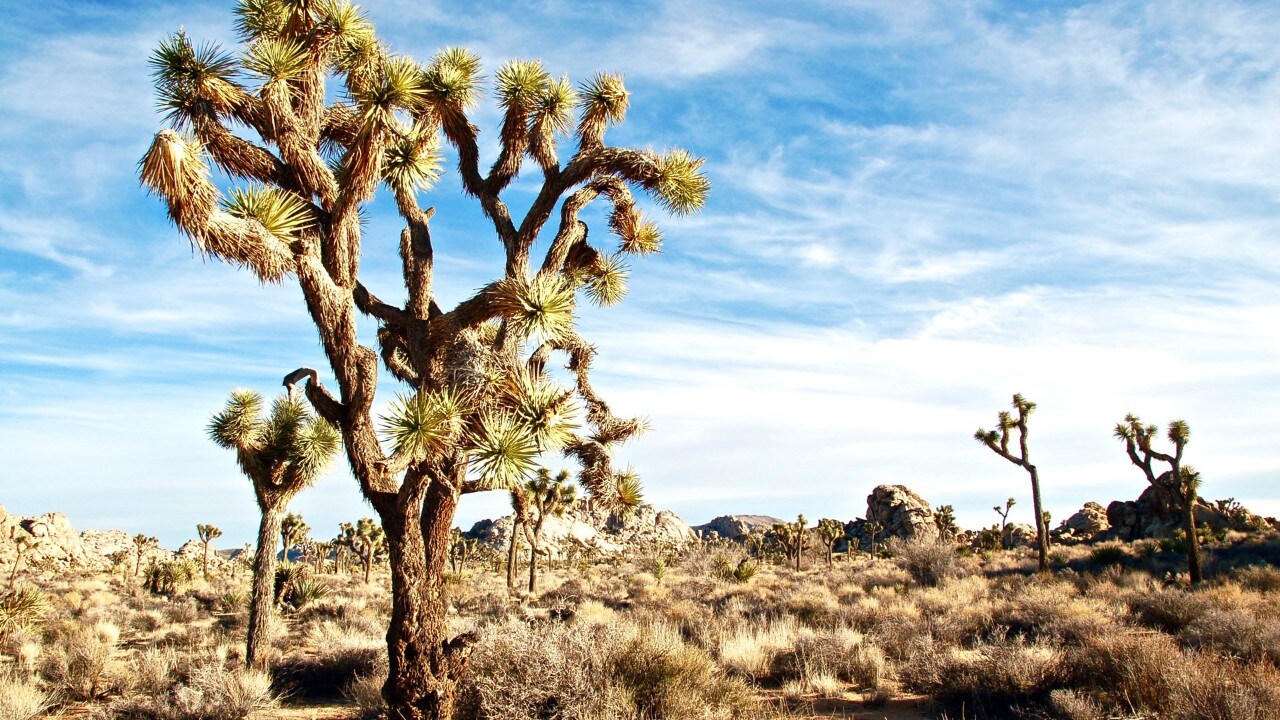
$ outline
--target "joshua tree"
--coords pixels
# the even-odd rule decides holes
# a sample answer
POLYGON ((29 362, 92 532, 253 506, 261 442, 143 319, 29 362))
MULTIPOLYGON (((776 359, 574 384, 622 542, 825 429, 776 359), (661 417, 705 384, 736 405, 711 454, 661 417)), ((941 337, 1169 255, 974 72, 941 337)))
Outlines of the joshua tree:
POLYGON ((795 522, 789 523, 778 523, 773 525, 772 532, 789 560, 793 560, 796 570, 801 569, 803 552, 809 541, 807 527, 808 521, 801 513, 795 522))
POLYGON ((843 523, 837 520, 829 518, 824 518, 819 520, 816 531, 820 539, 822 540, 827 552, 827 563, 830 567, 833 563, 833 558, 834 548, 840 539, 845 538, 845 528, 843 523))
POLYGON ((310 544, 310 550, 314 564, 316 574, 324 572, 324 562, 335 549, 333 542, 315 541, 310 544))
POLYGON ((522 484, 508 489, 513 513, 508 547, 506 580, 509 593, 515 594, 516 588, 516 577, 518 562, 518 548, 520 544, 520 538, 528 521, 529 513, 529 499, 526 487, 522 484))
POLYGON ((27 553, 39 546, 43 538, 35 533, 30 532, 18 525, 10 526, 9 539, 13 542, 15 549, 15 556, 8 582, 8 589, 13 590, 18 571, 27 553))
POLYGON ((1203 578, 1199 554, 1199 544, 1195 523, 1195 506, 1201 481, 1200 474, 1191 467, 1182 464, 1185 445, 1189 442, 1190 428, 1184 420, 1175 420, 1169 424, 1166 437, 1173 445, 1172 455, 1152 449, 1152 440, 1159 433, 1156 425, 1144 425, 1137 416, 1130 414, 1114 430, 1114 435, 1125 443, 1126 451, 1132 463, 1142 470, 1148 482, 1165 501, 1181 513, 1183 529, 1187 540, 1190 584, 1199 584, 1203 578), (1157 475, 1152 465, 1155 460, 1169 465, 1169 470, 1157 475))
POLYGON ((864 524, 864 528, 869 535, 870 541, 870 555, 874 558, 876 554, 876 550, 877 546, 876 541, 878 534, 884 530, 884 525, 877 521, 869 521, 864 524))
POLYGON ((274 401, 269 416, 262 417, 263 396, 250 390, 237 389, 232 392, 224 409, 212 418, 208 431, 210 438, 221 447, 234 450, 241 470, 251 481, 261 514, 254 566, 254 574, 245 660, 249 666, 261 665, 264 660, 261 653, 272 606, 277 537, 281 535, 283 512, 294 496, 318 477, 338 451, 340 440, 332 425, 324 419, 313 416, 300 400, 285 394, 274 401))
POLYGON ((1036 525, 1039 566, 1040 571, 1048 571, 1048 534, 1042 509, 1038 472, 1036 466, 1030 462, 1027 437, 1028 433, 1028 418, 1036 407, 1035 403, 1028 401, 1019 394, 1013 394, 1012 405, 1017 412, 1016 420, 1009 411, 1001 411, 998 415, 998 430, 988 431, 980 428, 974 435, 975 439, 1008 461, 1025 469, 1030 476, 1036 525), (1018 454, 1014 454, 1009 450, 1010 434, 1015 428, 1018 432, 1018 454))
POLYGON ((283 546, 282 553, 282 562, 286 565, 290 564, 289 550, 298 545, 304 544, 311 531, 309 526, 300 514, 290 513, 281 520, 281 537, 283 546))
POLYGON ((140 573, 141 563, 144 556, 148 550, 158 547, 158 538, 139 533, 132 538, 135 552, 135 563, 134 576, 138 577, 140 573))
POLYGON ((1016 500, 1013 496, 1007 499, 1003 509, 999 506, 993 506, 993 510, 1001 517, 1000 530, 1001 546, 1007 549, 1007 543, 1005 540, 1005 529, 1007 525, 1007 520, 1012 507, 1016 504, 1016 500))
POLYGON ((208 567, 208 562, 210 543, 214 540, 222 536, 222 531, 213 525, 197 524, 197 534, 203 545, 202 572, 203 576, 207 581, 209 576, 208 567))
POLYGON ((492 86, 502 113, 493 164, 482 171, 478 130, 467 115, 480 96, 480 60, 466 49, 445 49, 424 65, 387 49, 359 10, 344 0, 243 0, 235 15, 247 50, 240 56, 177 34, 163 40, 151 58, 158 95, 173 128, 160 131, 139 165, 143 183, 166 202, 171 217, 201 253, 248 269, 266 283, 296 278, 336 383, 335 394, 310 369, 289 375, 322 417, 339 427, 354 478, 386 530, 393 584, 385 697, 392 720, 452 717, 456 691, 474 635, 447 638, 444 572, 453 517, 461 493, 513 486, 533 472, 540 452, 565 452, 582 462, 581 482, 590 493, 606 495, 615 489, 609 449, 640 432, 643 422, 616 417, 589 382, 594 349, 574 328, 578 294, 602 306, 616 303, 625 295, 626 259, 658 251, 662 234, 638 210, 631 189, 643 188, 665 209, 684 215, 701 208, 710 187, 700 159, 678 148, 665 153, 606 146, 605 131, 625 117, 630 97, 619 75, 599 73, 576 89, 567 79, 553 77, 536 61, 510 61, 498 67, 492 86), (436 293, 432 209, 418 199, 441 175, 441 138, 454 148, 461 190, 479 203, 505 258, 496 278, 450 310, 436 293), (362 248, 364 208, 384 183, 406 225, 398 242, 407 297, 401 306, 383 301, 360 279, 361 260, 387 243, 362 248), (385 420, 381 437, 372 411, 381 360, 388 374, 409 387, 385 420), (620 243, 604 250, 605 233, 589 233, 580 213, 598 198, 610 204, 608 226, 620 243), (536 188, 521 182, 521 216, 502 199, 527 162, 537 171, 536 188), (555 385, 544 369, 557 352, 564 355, 575 385, 570 392, 555 385), (361 344, 360 314, 376 322, 377 350, 361 344), (240 187, 226 192, 214 184, 206 158, 240 187), (585 433, 572 428, 574 395, 585 404, 585 433), (327 104, 326 89, 341 87, 341 100, 327 104))
POLYGON ((941 505, 934 512, 934 518, 936 526, 942 539, 947 541, 954 540, 960 531, 956 524, 953 505, 941 505))
POLYGON ((341 542, 347 547, 360 559, 365 584, 370 581, 371 570, 376 556, 387 548, 385 532, 372 518, 360 518, 355 525, 348 523, 340 523, 340 533, 341 542))
POLYGON ((524 525, 526 538, 530 546, 528 586, 528 593, 537 593, 537 557, 542 551, 541 542, 544 525, 547 518, 551 516, 561 517, 576 500, 576 488, 569 484, 570 478, 568 471, 562 470, 553 478, 547 468, 539 467, 535 476, 525 483, 525 493, 528 499, 528 518, 524 525))
POLYGON ((464 537, 460 528, 453 528, 453 540, 450 550, 450 562, 455 574, 460 573, 465 570, 467 562, 471 559, 478 545, 477 539, 464 537))

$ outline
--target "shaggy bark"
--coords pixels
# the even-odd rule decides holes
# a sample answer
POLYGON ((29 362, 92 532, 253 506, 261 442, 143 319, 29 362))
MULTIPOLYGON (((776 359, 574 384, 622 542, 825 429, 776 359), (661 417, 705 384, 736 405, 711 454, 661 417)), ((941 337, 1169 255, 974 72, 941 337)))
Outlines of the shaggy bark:
POLYGON ((274 585, 276 561, 276 540, 280 532, 283 507, 269 509, 264 507, 261 515, 255 559, 246 648, 246 664, 250 667, 261 667, 265 665, 264 648, 274 604, 274 585))

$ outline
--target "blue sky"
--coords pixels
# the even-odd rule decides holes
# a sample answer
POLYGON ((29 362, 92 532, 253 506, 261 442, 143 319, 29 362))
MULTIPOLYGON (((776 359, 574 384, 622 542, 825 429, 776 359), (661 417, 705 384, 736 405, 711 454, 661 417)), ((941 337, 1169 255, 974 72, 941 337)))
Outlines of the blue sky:
MULTIPOLYGON (((1025 475, 972 441, 1017 390, 1039 403, 1031 438, 1048 508, 1061 519, 1085 502, 1136 497, 1144 482, 1109 431, 1129 411, 1162 425, 1181 416, 1194 431, 1187 458, 1202 471, 1208 498, 1235 496, 1262 513, 1280 514, 1280 122, 1280 6, 1259 2, 645 2, 629 4, 548 2, 445 3, 391 0, 363 4, 393 49, 424 60, 448 44, 471 47, 492 71, 505 59, 534 57, 578 82, 599 69, 622 72, 633 95, 628 121, 609 136, 614 144, 688 148, 706 157, 714 191, 704 213, 664 220, 665 253, 633 264, 629 299, 619 308, 584 313, 581 327, 600 349, 595 383, 622 413, 648 415, 655 429, 623 452, 641 473, 650 500, 697 523, 726 512, 856 518, 879 483, 907 483, 935 504, 952 503, 965 527, 993 522, 991 506, 1015 495, 1026 522, 1031 506, 1025 475)), ((207 420, 236 385, 274 394, 284 373, 300 365, 325 366, 296 287, 261 287, 247 273, 197 257, 136 180, 135 164, 159 127, 145 59, 160 38, 181 26, 194 38, 233 44, 230 3, 24 3, 5 26, 0 58, 0 503, 18 513, 66 512, 78 527, 145 531, 177 546, 203 521, 223 527, 228 546, 250 539, 256 522, 249 484, 203 434, 207 420)), ((498 245, 448 173, 432 196, 442 300, 453 303, 494 276, 498 245)), ((321 536, 369 511, 341 465, 294 503, 321 536)), ((384 200, 373 204, 365 246, 365 283, 387 298, 398 294, 395 216, 384 200)), ((505 499, 494 493, 464 499, 460 524, 506 512, 505 499)), ((499 115, 490 101, 476 118, 492 139, 499 115)), ((508 191, 513 207, 532 196, 531 182, 508 191)))

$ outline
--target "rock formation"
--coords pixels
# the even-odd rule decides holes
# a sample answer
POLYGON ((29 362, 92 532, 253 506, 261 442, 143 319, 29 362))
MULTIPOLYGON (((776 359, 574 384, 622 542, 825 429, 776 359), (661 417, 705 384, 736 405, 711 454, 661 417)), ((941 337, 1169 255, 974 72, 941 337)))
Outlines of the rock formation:
POLYGON ((757 515, 723 515, 715 518, 707 523, 692 528, 694 532, 705 539, 711 539, 716 537, 734 541, 740 541, 753 532, 765 532, 777 524, 785 521, 771 516, 757 515))
POLYGON ((61 572, 76 570, 105 570, 111 566, 110 561, 85 545, 66 516, 60 513, 49 513, 34 517, 26 517, 9 514, 0 506, 0 570, 6 577, 19 555, 19 542, 27 547, 22 558, 22 567, 61 572))
POLYGON ((939 534, 931 507, 922 497, 903 485, 880 485, 873 489, 867 500, 868 505, 865 519, 854 520, 846 525, 846 536, 859 539, 863 548, 870 548, 871 534, 865 526, 871 522, 879 522, 883 528, 874 536, 877 544, 892 538, 904 540, 931 540, 939 538, 939 534))
POLYGON ((1107 509, 1095 502, 1086 502, 1082 509, 1065 520, 1055 529, 1051 532, 1051 536, 1055 542, 1070 544, 1090 541, 1112 528, 1108 516, 1107 509))
MULTIPOLYGON (((1165 538, 1181 527, 1181 517, 1178 510, 1171 505, 1164 496, 1153 487, 1148 486, 1135 501, 1114 501, 1108 505, 1106 512, 1110 530, 1104 535, 1108 539, 1133 540, 1144 538, 1165 538)), ((1212 506, 1198 497, 1195 509, 1197 527, 1207 526, 1216 531, 1232 528, 1232 522, 1227 513, 1212 506)))
MULTIPOLYGON (((544 523, 541 546, 554 556, 561 556, 575 549, 603 556, 621 556, 650 551, 656 546, 681 547, 696 539, 692 529, 680 518, 671 511, 657 511, 652 505, 642 504, 630 515, 619 517, 586 502, 577 502, 561 517, 549 516, 544 523)), ((505 549, 510 541, 514 517, 509 515, 495 520, 483 520, 475 524, 465 535, 497 549, 505 549)))

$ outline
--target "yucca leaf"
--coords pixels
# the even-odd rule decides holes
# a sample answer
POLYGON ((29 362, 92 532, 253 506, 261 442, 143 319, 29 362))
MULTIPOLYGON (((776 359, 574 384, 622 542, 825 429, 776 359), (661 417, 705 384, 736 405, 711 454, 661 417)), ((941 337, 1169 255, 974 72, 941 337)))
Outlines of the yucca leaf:
POLYGON ((440 152, 438 135, 433 133, 425 139, 413 135, 401 139, 388 146, 383 155, 383 172, 385 182, 393 188, 402 188, 412 190, 427 190, 439 179, 443 168, 443 157, 440 152))
POLYGON ((573 397, 573 392, 550 382, 546 378, 526 369, 517 369, 503 377, 501 400, 515 421, 530 431, 539 449, 545 452, 559 450, 570 441, 577 426, 575 422, 577 407, 573 397))
POLYGON ((556 275, 539 275, 530 281, 508 278, 499 283, 492 296, 496 310, 507 322, 508 330, 521 339, 536 337, 547 339, 557 338, 573 327, 574 289, 571 283, 556 275))
POLYGON ((547 88, 551 83, 550 75, 545 71, 540 61, 511 60, 500 67, 496 75, 496 95, 500 105, 504 108, 527 109, 543 98, 547 88))
POLYGON ((496 489, 509 488, 520 484, 534 471, 539 451, 537 443, 532 433, 508 414, 490 413, 482 416, 469 438, 471 466, 486 486, 496 489))
POLYGON ((204 151, 203 145, 191 137, 184 137, 170 130, 161 130, 155 137, 148 151, 139 164, 140 178, 146 186, 164 198, 173 201, 182 201, 208 184, 208 169, 203 161, 204 151))
POLYGON ((618 254, 604 259, 603 269, 591 276, 586 285, 586 292, 593 302, 600 307, 606 307, 614 305, 622 301, 627 291, 626 281, 629 274, 629 270, 618 254))
POLYGON ((673 149, 659 161, 659 177, 655 190, 656 199, 666 210, 679 215, 687 215, 703 207, 710 190, 710 181, 701 169, 704 161, 681 149, 673 149))
POLYGON ((620 122, 624 117, 629 104, 629 95, 621 76, 602 72, 595 75, 581 87, 579 104, 582 110, 584 120, 594 119, 611 124, 620 122))
POLYGON ((629 236, 624 236, 619 251, 637 255, 646 255, 661 252, 662 232, 656 224, 642 221, 631 232, 629 236))
POLYGON ((234 12, 236 19, 234 25, 235 29, 242 39, 248 40, 277 38, 284 30, 291 16, 291 10, 287 5, 279 0, 241 0, 234 12))
POLYGON ((312 222, 309 209, 303 201, 291 193, 273 187, 262 185, 256 185, 241 189, 233 189, 223 203, 227 212, 238 218, 257 221, 271 234, 282 239, 289 239, 295 236, 298 232, 311 226, 312 222))
POLYGON ((445 389, 435 392, 419 393, 411 397, 400 396, 392 403, 389 414, 382 417, 382 433, 392 444, 394 454, 415 459, 424 459, 442 452, 455 444, 462 435, 462 423, 466 410, 465 404, 458 395, 445 389))
POLYGON ((628 466, 627 468, 617 473, 615 477, 615 502, 619 507, 630 508, 638 507, 643 501, 643 490, 639 475, 632 467, 628 466))
POLYGON ((208 428, 208 436, 219 446, 230 449, 253 445, 260 441, 265 428, 260 416, 263 399, 261 395, 246 388, 238 388, 233 390, 224 409, 213 417, 208 428))
POLYGON ((538 103, 537 112, 539 117, 553 132, 567 134, 572 130, 573 110, 578 102, 578 95, 566 75, 557 80, 549 80, 545 85, 538 103))
POLYGON ((311 417, 297 430, 289 453, 291 462, 296 466, 302 476, 310 478, 318 477, 342 448, 342 439, 336 428, 322 418, 311 417))
POLYGON ((421 76, 421 84, 424 92, 437 105, 446 106, 455 110, 466 110, 474 105, 478 97, 480 64, 478 56, 463 48, 450 47, 437 54, 428 68, 421 76))
POLYGON ((398 56, 385 59, 375 79, 353 95, 358 108, 367 120, 390 126, 396 109, 412 109, 418 106, 426 92, 422 85, 423 72, 410 57, 398 56))
POLYGON ((310 57, 307 49, 302 43, 295 41, 272 39, 260 39, 251 45, 243 60, 244 67, 251 72, 264 78, 268 82, 295 80, 305 70, 310 57))

